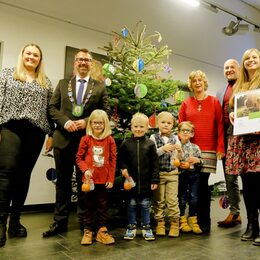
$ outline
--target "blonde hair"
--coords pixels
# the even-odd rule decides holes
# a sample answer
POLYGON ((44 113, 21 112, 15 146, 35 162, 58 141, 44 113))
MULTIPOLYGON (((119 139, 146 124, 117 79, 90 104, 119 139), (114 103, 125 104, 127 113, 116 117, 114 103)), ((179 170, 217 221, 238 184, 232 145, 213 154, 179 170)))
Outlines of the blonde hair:
POLYGON ((178 132, 180 132, 181 128, 186 126, 190 128, 193 132, 195 131, 195 127, 193 123, 190 121, 184 121, 178 124, 178 132))
POLYGON ((163 111, 159 113, 157 118, 159 123, 159 121, 160 121, 162 117, 167 116, 171 117, 173 121, 173 125, 174 127, 176 123, 176 119, 175 118, 170 112, 166 111, 163 111))
POLYGON ((86 134, 91 136, 96 139, 104 139, 112 134, 111 128, 110 126, 109 119, 107 114, 104 110, 96 109, 97 110, 93 110, 93 111, 88 119, 86 131, 86 134), (104 125, 104 129, 101 135, 97 138, 94 134, 92 126, 92 124, 91 124, 94 119, 100 119, 103 121, 104 125))
POLYGON ((46 79, 46 75, 44 71, 43 60, 42 51, 40 47, 36 44, 32 43, 25 45, 20 52, 18 58, 17 65, 13 74, 13 77, 17 80, 19 80, 25 82, 26 80, 26 70, 24 66, 23 58, 23 54, 26 48, 30 46, 34 46, 35 47, 39 50, 40 54, 40 60, 38 65, 35 70, 36 76, 36 80, 39 85, 43 87, 47 87, 48 85, 46 79))
POLYGON ((188 81, 188 87, 192 92, 193 90, 191 86, 191 83, 193 79, 197 76, 201 77, 205 85, 204 88, 205 92, 208 88, 208 80, 205 73, 200 70, 196 70, 198 71, 192 71, 189 76, 188 81))
POLYGON ((260 66, 258 69, 255 73, 253 78, 250 81, 249 77, 248 72, 245 67, 244 64, 245 61, 249 56, 252 52, 256 52, 259 58, 260 58, 260 52, 258 49, 254 48, 250 48, 244 52, 241 63, 240 71, 239 76, 236 82, 233 87, 233 93, 229 101, 229 104, 233 109, 234 105, 234 94, 241 92, 258 88, 260 85, 260 66))
POLYGON ((148 127, 149 125, 149 120, 148 118, 145 114, 138 112, 134 114, 131 120, 131 124, 132 126, 135 122, 140 121, 144 122, 148 127))

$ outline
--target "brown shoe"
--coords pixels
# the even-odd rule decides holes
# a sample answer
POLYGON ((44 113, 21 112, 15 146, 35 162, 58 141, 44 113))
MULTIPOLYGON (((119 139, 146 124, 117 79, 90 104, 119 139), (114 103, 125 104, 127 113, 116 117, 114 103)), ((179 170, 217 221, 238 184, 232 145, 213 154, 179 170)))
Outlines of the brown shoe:
POLYGON ((225 220, 223 221, 218 221, 217 223, 219 227, 233 227, 238 224, 241 224, 241 219, 240 215, 237 215, 229 214, 225 220))
POLYGON ((98 231, 97 233, 96 240, 97 241, 107 245, 110 244, 111 244, 115 243, 115 239, 111 236, 113 235, 108 234, 108 231, 106 227, 101 227, 98 231))
POLYGON ((81 245, 88 245, 92 244, 92 241, 93 235, 92 231, 88 230, 89 229, 84 229, 84 234, 81 241, 81 245))

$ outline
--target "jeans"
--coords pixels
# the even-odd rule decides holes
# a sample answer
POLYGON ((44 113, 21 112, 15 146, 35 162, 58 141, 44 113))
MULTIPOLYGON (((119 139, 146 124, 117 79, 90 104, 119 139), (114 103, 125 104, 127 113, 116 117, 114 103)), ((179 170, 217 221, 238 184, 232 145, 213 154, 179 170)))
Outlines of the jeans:
POLYGON ((137 225, 136 212, 137 214, 137 205, 140 206, 141 212, 141 225, 149 225, 150 223, 150 198, 142 198, 130 197, 128 203, 128 207, 127 211, 128 217, 128 223, 137 225))
POLYGON ((179 194, 178 192, 179 199, 180 215, 183 216, 185 215, 186 204, 188 201, 189 207, 189 216, 196 216, 197 214, 198 193, 199 181, 199 173, 192 173, 187 171, 183 171, 179 176, 179 194))

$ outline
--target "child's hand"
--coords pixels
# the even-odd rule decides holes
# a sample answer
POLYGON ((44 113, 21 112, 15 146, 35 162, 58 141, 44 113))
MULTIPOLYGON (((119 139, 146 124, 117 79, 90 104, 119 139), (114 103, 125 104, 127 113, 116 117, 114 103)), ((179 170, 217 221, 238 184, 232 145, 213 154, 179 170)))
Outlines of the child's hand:
POLYGON ((127 169, 123 169, 121 172, 122 176, 126 178, 130 177, 129 176, 128 171, 127 169))
POLYGON ((167 153, 170 152, 174 151, 175 149, 175 145, 170 143, 168 143, 164 145, 162 149, 163 149, 163 151, 167 153))
POLYGON ((200 159, 196 157, 191 156, 187 159, 187 163, 188 161, 190 164, 194 164, 199 163, 202 161, 200 159))
POLYGON ((174 147, 178 152, 182 152, 182 148, 180 144, 175 144, 174 147))
POLYGON ((189 169, 190 167, 190 163, 187 161, 183 162, 180 162, 180 168, 183 169, 189 169))
POLYGON ((111 182, 106 182, 105 186, 107 189, 111 189, 113 187, 113 183, 111 182))
POLYGON ((85 171, 84 175, 86 179, 90 179, 92 176, 92 172, 94 172, 90 169, 89 169, 85 171))
POLYGON ((158 188, 158 184, 151 184, 151 190, 156 190, 158 188))

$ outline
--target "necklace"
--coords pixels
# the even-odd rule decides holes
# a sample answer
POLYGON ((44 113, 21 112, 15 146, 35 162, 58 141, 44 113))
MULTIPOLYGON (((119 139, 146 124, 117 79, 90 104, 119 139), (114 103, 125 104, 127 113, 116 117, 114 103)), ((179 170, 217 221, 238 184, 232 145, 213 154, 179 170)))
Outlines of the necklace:
POLYGON ((207 96, 205 93, 202 99, 200 99, 196 98, 195 94, 194 97, 198 104, 197 110, 200 112, 202 109, 202 102, 207 96))

